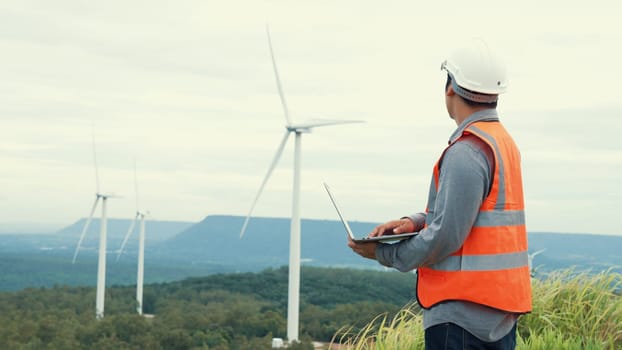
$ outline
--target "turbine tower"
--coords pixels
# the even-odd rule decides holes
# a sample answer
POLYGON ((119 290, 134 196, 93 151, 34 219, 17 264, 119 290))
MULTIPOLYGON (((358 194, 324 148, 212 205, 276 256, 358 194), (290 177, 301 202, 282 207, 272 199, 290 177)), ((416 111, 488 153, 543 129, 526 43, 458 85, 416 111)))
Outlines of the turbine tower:
POLYGON ((96 319, 102 319, 104 315, 105 283, 106 275, 107 231, 107 200, 117 196, 100 192, 99 183, 99 179, 95 143, 94 130, 93 133, 93 157, 95 169, 96 183, 96 197, 88 218, 84 226, 74 253, 72 263, 75 264, 79 252, 89 226, 100 199, 102 203, 101 208, 100 231, 97 280, 96 299, 96 307, 95 311, 96 319))
POLYGON ((299 321, 299 300, 300 278, 300 253, 301 249, 300 240, 300 179, 301 157, 301 144, 302 134, 311 132, 316 127, 362 122, 351 120, 313 120, 303 123, 292 123, 282 87, 270 36, 269 26, 266 27, 268 42, 276 83, 286 122, 286 130, 270 166, 253 201, 240 233, 240 238, 242 238, 258 200, 266 184, 278 162, 291 133, 295 133, 295 142, 293 176, 292 215, 290 229, 289 266, 287 323, 287 339, 291 342, 298 341, 299 321))
POLYGON ((140 222, 139 237, 137 279, 136 291, 137 313, 142 316, 143 312, 143 298, 144 264, 145 227, 145 218, 147 214, 144 212, 139 210, 138 188, 138 184, 136 172, 136 162, 134 165, 134 172, 136 204, 136 213, 125 236, 121 246, 118 251, 117 260, 118 261, 130 236, 133 232, 137 220, 141 221, 140 222))

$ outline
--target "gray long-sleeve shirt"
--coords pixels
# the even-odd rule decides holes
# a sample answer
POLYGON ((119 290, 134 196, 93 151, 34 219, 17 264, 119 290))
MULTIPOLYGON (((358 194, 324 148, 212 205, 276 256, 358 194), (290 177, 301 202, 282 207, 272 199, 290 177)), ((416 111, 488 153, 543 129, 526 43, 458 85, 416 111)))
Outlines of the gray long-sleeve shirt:
MULTIPOLYGON (((376 258, 382 264, 403 271, 408 271, 441 261, 461 247, 472 227, 483 201, 489 193, 494 167, 494 157, 490 148, 475 136, 466 136, 454 143, 446 150, 440 169, 440 174, 432 218, 428 218, 429 224, 425 229, 421 229, 426 221, 426 213, 418 213, 410 216, 420 233, 415 237, 392 244, 379 244, 376 250, 376 258)), ((446 301, 424 311, 424 327, 427 328, 441 323, 450 322, 457 324, 484 341, 496 341, 509 332, 515 323, 518 315, 472 303, 460 301, 446 301)), ((498 121, 496 110, 485 110, 473 114, 460 124, 450 138, 450 143, 457 140, 469 124, 478 121, 498 121)), ((430 191, 436 191, 431 184, 430 191)))

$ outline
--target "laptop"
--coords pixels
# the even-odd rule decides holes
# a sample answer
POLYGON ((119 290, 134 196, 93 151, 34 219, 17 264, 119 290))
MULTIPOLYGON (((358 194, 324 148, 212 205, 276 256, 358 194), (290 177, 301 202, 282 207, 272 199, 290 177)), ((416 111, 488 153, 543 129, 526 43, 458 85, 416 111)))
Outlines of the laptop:
POLYGON ((342 214, 337 204, 333 194, 332 194, 328 185, 324 181, 324 186, 339 216, 350 239, 356 243, 375 242, 380 242, 397 241, 409 238, 414 236, 418 234, 417 232, 406 233, 400 234, 379 236, 373 237, 355 238, 355 237, 347 221, 342 214))

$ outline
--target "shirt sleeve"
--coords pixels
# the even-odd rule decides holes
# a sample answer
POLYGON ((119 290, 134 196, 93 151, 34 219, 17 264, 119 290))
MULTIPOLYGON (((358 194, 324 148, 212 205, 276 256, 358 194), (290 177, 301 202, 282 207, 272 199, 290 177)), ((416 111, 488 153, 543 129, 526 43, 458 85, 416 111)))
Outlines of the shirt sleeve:
POLYGON ((426 213, 422 212, 418 213, 403 217, 401 218, 407 218, 411 220, 413 222, 414 226, 414 232, 417 232, 423 229, 425 226, 426 213))
MULTIPOLYGON (((429 224, 418 235, 406 240, 391 244, 380 243, 376 249, 376 257, 379 263, 386 266, 393 267, 401 271, 408 271, 423 266, 427 266, 441 261, 461 247, 469 233, 476 218, 484 198, 488 195, 491 181, 491 167, 488 149, 482 149, 481 144, 470 140, 462 140, 453 144, 445 153, 441 166, 433 217, 428 219, 429 224)), ((420 217, 415 213, 416 219, 420 221, 420 217)))

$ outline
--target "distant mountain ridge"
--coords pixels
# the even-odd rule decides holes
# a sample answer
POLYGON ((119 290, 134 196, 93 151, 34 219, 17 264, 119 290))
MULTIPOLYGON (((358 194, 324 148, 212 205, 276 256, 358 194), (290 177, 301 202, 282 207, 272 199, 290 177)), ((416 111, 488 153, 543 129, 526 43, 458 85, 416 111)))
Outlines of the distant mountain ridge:
MULTIPOLYGON (((194 222, 150 220, 148 218, 145 223, 147 235, 145 244, 150 245, 171 238, 195 224, 194 222)), ((107 233, 108 243, 110 247, 115 247, 121 244, 130 226, 132 219, 127 219, 109 218, 107 221, 107 233)), ((77 244, 80 235, 86 222, 86 218, 82 218, 72 224, 57 231, 54 235, 58 238, 73 244, 77 244)), ((99 238, 100 222, 100 218, 93 218, 90 224, 83 243, 86 246, 98 246, 99 238)), ((137 234, 139 231, 139 223, 137 220, 133 233, 134 240, 128 241, 129 247, 137 244, 137 234)))
MULTIPOLYGON (((170 238, 191 226, 195 224, 194 222, 182 221, 167 221, 146 219, 146 224, 149 228, 150 235, 156 240, 161 240, 170 238)), ((112 237, 123 237, 129 228, 132 219, 107 218, 107 223, 108 235, 112 237)), ((70 235, 75 236, 80 234, 86 221, 86 218, 81 218, 72 224, 57 231, 56 234, 63 235, 70 235)), ((89 226, 88 234, 92 234, 99 233, 100 218, 93 218, 89 226)), ((135 227, 138 228, 138 219, 135 227)))
MULTIPOLYGON (((192 276, 203 276, 225 272, 257 272, 265 269, 287 266, 289 262, 289 242, 290 218, 251 218, 247 231, 241 240, 239 234, 244 220, 243 216, 211 215, 197 223, 183 222, 148 221, 145 257, 145 281, 149 283, 179 280, 192 276)), ((81 219, 54 234, 28 235, 15 234, 2 236, 0 242, 0 290, 13 290, 28 287, 51 286, 56 284, 79 285, 93 285, 96 281, 99 219, 93 221, 77 263, 72 265, 72 257, 85 219, 81 219)), ((529 253, 546 249, 533 260, 538 272, 545 274, 553 270, 572 268, 576 270, 598 272, 609 269, 622 273, 622 236, 530 232, 529 237, 529 253)), ((302 219, 301 254, 303 266, 346 267, 381 270, 386 269, 375 261, 359 257, 347 247, 345 232, 340 221, 302 219)), ((111 284, 132 284, 136 279, 137 237, 135 232, 120 260, 116 261, 117 250, 130 224, 129 219, 109 219, 107 279, 111 284)), ((357 237, 365 235, 378 223, 362 222, 350 222, 357 237)))
MULTIPOLYGON (((146 245, 146 258, 151 261, 175 264, 212 265, 221 266, 229 271, 258 271, 268 267, 279 267, 289 264, 289 246, 290 218, 252 217, 243 238, 238 237, 245 217, 228 215, 211 215, 198 222, 147 220, 146 225, 147 234, 146 245)), ((535 259, 534 266, 549 270, 572 267, 579 269, 603 270, 609 268, 622 269, 622 236, 613 236, 589 234, 575 234, 544 232, 529 232, 529 249, 531 253, 544 249, 535 259)), ((377 262, 359 257, 346 246, 346 235, 341 221, 331 220, 301 219, 301 256, 303 264, 316 266, 382 268, 377 262)), ((72 254, 85 222, 83 218, 53 234, 43 235, 4 235, 0 245, 0 251, 14 252, 19 251, 44 250, 61 254, 72 254)), ((108 249, 111 253, 118 250, 132 220, 112 218, 108 220, 108 249)), ((93 218, 83 244, 83 254, 96 254, 99 237, 99 218, 93 218)), ((357 236, 364 236, 380 223, 350 221, 351 228, 357 236)), ((128 257, 136 255, 138 226, 128 243, 126 253, 128 257)))
MULTIPOLYGON (((245 236, 240 239, 239 234, 245 217, 239 216, 214 215, 209 216, 175 236, 158 244, 155 248, 159 254, 165 255, 175 260, 179 258, 189 259, 195 263, 206 263, 235 264, 258 269, 288 264, 290 218, 251 217, 245 236)), ((622 236, 608 236, 604 235, 531 232, 529 236, 529 249, 531 253, 541 249, 546 250, 535 258, 534 265, 550 270, 575 266, 579 269, 601 269, 622 267, 622 255, 618 253, 622 247, 622 236)), ((346 235, 341 221, 325 220, 301 219, 301 258, 305 264, 320 266, 371 267, 381 268, 376 262, 362 258, 352 252, 346 245, 346 235)), ((362 236, 371 231, 379 223, 363 222, 349 222, 355 234, 362 236)))
MULTIPOLYGON (((289 257, 289 244, 290 218, 280 218, 252 217, 242 239, 239 235, 245 217, 239 216, 212 215, 175 236, 158 244, 157 253, 173 258, 178 257, 189 258, 196 262, 205 262, 254 266, 261 268, 287 265, 289 257)), ((341 222, 325 220, 301 219, 301 258, 303 263, 322 266, 376 266, 375 262, 364 260, 354 254, 346 245, 346 235, 341 222)), ((365 235, 372 224, 352 222, 351 226, 354 231, 365 235)))

